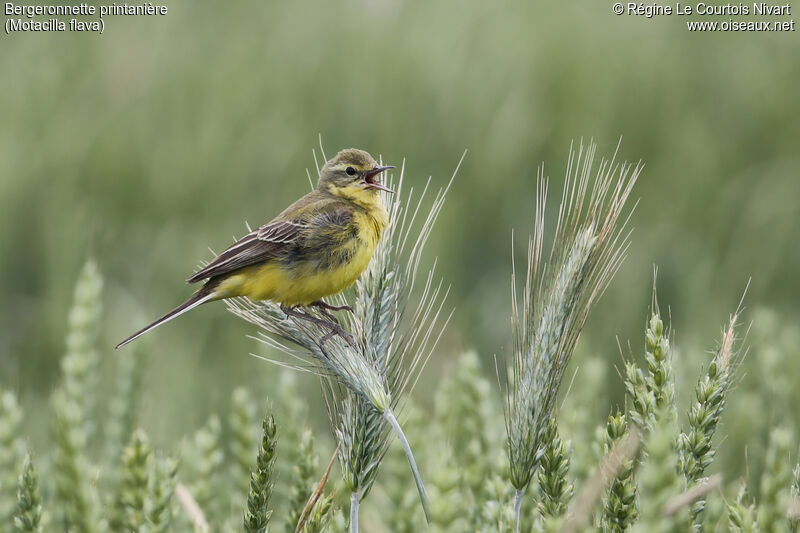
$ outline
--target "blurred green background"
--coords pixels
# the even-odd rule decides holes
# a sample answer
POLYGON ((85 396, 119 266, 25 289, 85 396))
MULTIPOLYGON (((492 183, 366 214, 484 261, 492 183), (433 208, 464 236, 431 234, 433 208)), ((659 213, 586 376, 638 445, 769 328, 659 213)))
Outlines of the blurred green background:
MULTIPOLYGON (((419 187, 429 176, 436 187, 446 184, 464 149, 469 149, 427 251, 451 287, 455 317, 422 380, 432 385, 458 352, 475 347, 492 373, 492 355, 508 353, 512 228, 520 263, 533 218, 536 166, 544 160, 554 203, 559 193, 571 140, 594 137, 599 143, 598 154, 612 154, 621 135, 620 158, 647 163, 634 195, 641 200, 630 224, 635 229, 628 259, 589 320, 576 360, 590 353, 607 360, 607 398, 598 400, 598 418, 622 399, 621 383, 612 367, 622 361, 616 340, 640 353, 655 264, 659 267, 659 301, 671 311, 675 340, 695 377, 752 275, 745 306, 772 308, 790 324, 798 317, 800 254, 800 98, 800 43, 796 33, 689 33, 680 17, 653 19, 612 15, 609 2, 362 1, 300 2, 170 2, 167 17, 109 17, 104 34, 34 33, 1 36, 0 67, 4 77, 0 129, 0 386, 19 392, 32 433, 42 435, 47 430, 47 398, 58 380, 68 310, 76 275, 88 255, 96 258, 106 279, 106 325, 101 354, 108 360, 126 356, 112 346, 142 324, 182 301, 192 290, 182 282, 200 261, 244 233, 244 221, 261 225, 309 188, 305 169, 314 170, 312 154, 320 134, 328 155, 343 147, 361 147, 395 165, 406 161, 406 180, 419 187)), ((246 337, 253 329, 217 305, 210 304, 152 334, 143 424, 158 443, 189 432, 227 401, 234 385, 245 383, 268 395, 277 369, 247 354, 265 350, 246 337)), ((432 387, 423 386, 416 396, 424 403, 432 387)), ((748 364, 758 364, 759 353, 750 352, 748 364)))

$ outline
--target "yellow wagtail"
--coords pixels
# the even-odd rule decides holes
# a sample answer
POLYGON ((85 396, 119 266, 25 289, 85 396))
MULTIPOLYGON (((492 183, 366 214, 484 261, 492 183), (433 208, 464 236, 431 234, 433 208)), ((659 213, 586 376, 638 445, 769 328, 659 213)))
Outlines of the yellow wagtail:
POLYGON ((234 297, 245 296, 253 300, 269 300, 280 304, 283 311, 288 315, 320 323, 352 342, 351 338, 327 311, 347 309, 326 304, 323 298, 340 292, 355 282, 368 265, 388 220, 388 215, 378 191, 392 191, 377 181, 377 175, 393 166, 380 166, 367 152, 356 149, 347 149, 340 152, 323 166, 316 189, 299 199, 270 222, 245 236, 216 257, 207 265, 188 279, 189 284, 206 280, 205 284, 186 301, 157 320, 120 343, 119 348, 164 323, 206 302, 234 297), (296 306, 316 306, 332 321, 328 322, 297 310, 296 306))

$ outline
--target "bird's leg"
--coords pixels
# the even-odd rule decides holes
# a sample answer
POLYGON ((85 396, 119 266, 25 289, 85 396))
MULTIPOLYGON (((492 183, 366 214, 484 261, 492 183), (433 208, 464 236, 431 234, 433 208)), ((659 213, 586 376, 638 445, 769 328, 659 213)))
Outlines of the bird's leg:
POLYGON ((332 329, 339 324, 336 323, 332 323, 328 321, 320 319, 309 314, 296 309, 296 306, 281 306, 281 310, 289 317, 293 317, 303 319, 321 326, 327 327, 332 329))
POLYGON ((323 308, 319 308, 319 312, 324 316, 331 322, 335 324, 340 325, 340 324, 336 317, 329 312, 325 309, 323 308))
POLYGON ((352 314, 353 310, 349 305, 337 306, 331 305, 327 303, 321 299, 308 304, 309 307, 315 307, 319 308, 323 310, 334 311, 348 311, 352 314))
POLYGON ((347 332, 336 322, 330 322, 313 316, 307 313, 302 312, 293 307, 285 306, 281 306, 281 309, 287 316, 305 320, 330 329, 331 332, 323 336, 320 342, 321 349, 327 341, 334 335, 339 336, 354 348, 357 348, 354 338, 347 332))
POLYGON ((353 312, 352 308, 348 305, 340 306, 334 306, 327 303, 320 299, 311 303, 306 306, 311 307, 316 307, 319 311, 323 315, 332 322, 338 325, 340 324, 337 318, 328 311, 340 311, 345 310, 353 312))

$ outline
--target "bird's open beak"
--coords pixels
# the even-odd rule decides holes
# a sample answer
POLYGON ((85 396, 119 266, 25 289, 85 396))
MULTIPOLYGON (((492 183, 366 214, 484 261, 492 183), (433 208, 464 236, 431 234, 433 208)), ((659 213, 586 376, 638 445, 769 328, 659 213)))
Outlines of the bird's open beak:
POLYGON ((376 178, 378 175, 386 170, 396 168, 393 166, 378 166, 373 169, 364 175, 364 179, 368 187, 388 192, 393 194, 394 191, 380 183, 376 178))

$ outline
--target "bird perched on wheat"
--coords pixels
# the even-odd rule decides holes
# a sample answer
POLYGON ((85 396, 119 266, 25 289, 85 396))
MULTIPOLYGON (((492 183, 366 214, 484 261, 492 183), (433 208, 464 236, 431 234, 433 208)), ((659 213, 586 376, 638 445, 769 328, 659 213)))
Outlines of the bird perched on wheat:
POLYGON ((296 201, 270 222, 243 237, 188 279, 189 283, 206 282, 188 300, 120 343, 117 348, 121 347, 162 324, 206 302, 243 296, 255 301, 268 300, 278 303, 287 315, 326 326, 331 332, 320 340, 322 344, 336 333, 352 344, 352 337, 342 329, 329 311, 350 310, 347 306, 338 307, 327 304, 323 298, 339 293, 355 282, 367 266, 388 222, 388 215, 378 191, 393 192, 378 181, 379 174, 393 166, 380 166, 368 152, 356 149, 345 149, 323 165, 316 189, 296 201), (305 306, 317 307, 328 320, 321 319, 298 308, 305 306))

